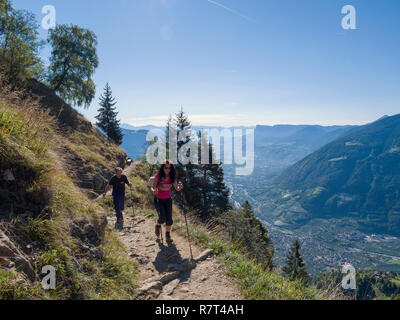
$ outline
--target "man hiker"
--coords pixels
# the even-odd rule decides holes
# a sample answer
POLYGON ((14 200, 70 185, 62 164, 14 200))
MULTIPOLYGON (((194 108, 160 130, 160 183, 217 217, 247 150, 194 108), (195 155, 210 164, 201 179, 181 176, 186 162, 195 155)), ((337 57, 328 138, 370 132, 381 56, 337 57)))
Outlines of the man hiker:
POLYGON ((159 218, 155 227, 155 233, 158 238, 160 235, 160 231, 162 223, 166 223, 166 239, 167 243, 172 243, 173 241, 171 237, 171 229, 173 224, 172 213, 172 200, 171 196, 172 194, 171 189, 174 185, 175 190, 179 192, 183 189, 183 185, 181 183, 177 183, 177 175, 176 170, 173 164, 166 160, 166 163, 161 165, 158 173, 155 177, 151 190, 156 197, 156 200, 158 208, 159 218))
POLYGON ((105 192, 102 197, 104 197, 112 185, 113 189, 112 195, 117 218, 116 227, 118 229, 123 229, 123 215, 125 196, 125 184, 129 185, 130 188, 133 185, 129 181, 126 175, 122 174, 123 169, 119 167, 115 169, 115 174, 110 180, 106 187, 105 192))

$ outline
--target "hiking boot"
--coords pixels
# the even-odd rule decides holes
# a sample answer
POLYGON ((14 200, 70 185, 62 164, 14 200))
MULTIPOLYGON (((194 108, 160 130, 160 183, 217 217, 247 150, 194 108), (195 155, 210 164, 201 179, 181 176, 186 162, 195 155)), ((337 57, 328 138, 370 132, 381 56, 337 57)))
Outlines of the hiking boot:
POLYGON ((117 219, 117 221, 115 225, 115 228, 118 230, 123 230, 123 219, 121 218, 119 219, 117 219))
POLYGON ((160 232, 161 226, 160 225, 156 225, 155 228, 155 234, 158 239, 160 236, 160 232))
POLYGON ((167 232, 166 235, 166 242, 168 243, 172 243, 173 241, 169 232, 167 232))

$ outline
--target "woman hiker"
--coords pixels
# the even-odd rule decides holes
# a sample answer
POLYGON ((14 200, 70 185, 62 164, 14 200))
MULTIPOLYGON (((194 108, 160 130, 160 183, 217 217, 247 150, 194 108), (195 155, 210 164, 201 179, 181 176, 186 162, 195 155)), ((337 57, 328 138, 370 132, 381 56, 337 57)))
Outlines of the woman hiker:
POLYGON ((166 163, 161 165, 158 173, 155 177, 151 190, 157 199, 158 205, 159 219, 155 227, 155 233, 158 238, 160 235, 161 224, 166 223, 166 241, 171 244, 173 241, 170 233, 173 222, 172 215, 172 199, 171 197, 172 193, 171 189, 174 185, 175 190, 179 192, 183 189, 183 185, 181 183, 177 183, 177 174, 174 165, 167 161, 166 163))
POLYGON ((122 174, 123 170, 119 167, 115 169, 115 174, 110 180, 106 187, 105 192, 103 195, 104 198, 111 186, 113 187, 113 192, 112 192, 114 204, 117 220, 116 225, 116 229, 123 229, 123 215, 125 196, 125 184, 129 185, 130 188, 133 185, 129 181, 126 175, 122 174))

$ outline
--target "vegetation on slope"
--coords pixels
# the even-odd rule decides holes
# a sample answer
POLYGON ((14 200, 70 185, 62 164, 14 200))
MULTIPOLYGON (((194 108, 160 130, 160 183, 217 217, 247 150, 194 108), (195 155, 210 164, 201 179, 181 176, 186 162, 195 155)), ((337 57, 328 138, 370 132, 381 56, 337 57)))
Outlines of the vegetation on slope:
MULTIPOLYGON (((257 220, 253 215, 253 219, 249 218, 249 212, 245 206, 244 211, 228 211, 205 224, 202 219, 192 212, 188 214, 190 221, 190 236, 200 245, 213 250, 218 257, 220 263, 224 265, 226 273, 231 276, 239 283, 242 293, 246 299, 263 300, 278 300, 341 299, 342 296, 333 291, 318 290, 314 287, 305 285, 302 281, 292 281, 282 276, 278 269, 273 269, 260 253, 265 243, 264 235, 255 231, 260 229, 258 225, 253 223, 257 220), (232 234, 232 230, 237 230, 237 235, 232 234), (246 230, 253 233, 251 235, 243 232, 246 230), (251 240, 252 247, 245 242, 251 240), (229 222, 229 228, 225 227, 229 222)), ((139 206, 147 211, 149 217, 156 218, 153 202, 153 196, 147 186, 147 178, 156 171, 156 167, 143 161, 138 163, 131 173, 130 180, 133 184, 134 205, 139 206)), ((178 207, 174 206, 174 230, 186 236, 186 225, 178 207)))
POLYGON ((356 276, 356 290, 341 290, 341 283, 344 275, 339 271, 334 271, 317 275, 313 277, 312 281, 318 288, 335 287, 339 288, 343 295, 351 299, 362 300, 372 300, 376 299, 381 300, 400 300, 400 273, 396 272, 368 271, 364 270, 358 270, 356 276))
MULTIPOLYGON (((90 299, 129 298, 133 296, 136 284, 136 267, 127 257, 121 244, 113 232, 108 228, 104 210, 89 198, 74 182, 68 169, 68 155, 60 151, 60 142, 66 142, 73 147, 80 148, 81 139, 80 134, 103 143, 100 133, 90 134, 96 130, 70 132, 61 130, 50 109, 50 102, 55 96, 46 97, 48 102, 44 105, 36 99, 30 98, 29 92, 20 93, 9 89, 2 81, 0 101, 0 189, 1 198, 0 215, 0 249, 2 253, 0 279, 0 298, 13 299, 90 299), (42 266, 51 265, 57 269, 57 290, 44 291, 40 284, 42 266)), ((109 170, 116 162, 100 159, 105 165, 104 169, 109 170)), ((104 143, 102 148, 111 154, 117 149, 104 143)), ((80 166, 85 167, 88 162, 97 167, 96 160, 88 158, 80 166)), ((82 158, 95 145, 88 145, 86 140, 87 150, 81 151, 82 158)), ((73 121, 83 124, 85 120, 79 117, 73 121)))
POLYGON ((368 232, 400 235, 400 213, 399 209, 400 197, 398 190, 400 171, 400 115, 396 115, 352 130, 346 135, 330 143, 289 168, 274 180, 274 185, 270 189, 266 197, 270 200, 263 209, 263 214, 273 216, 282 222, 296 225, 305 223, 314 218, 336 218, 351 217, 356 219, 360 230, 368 232))
POLYGON ((124 151, 117 145, 110 141, 101 133, 95 127, 73 108, 56 95, 52 90, 43 84, 35 80, 31 79, 26 85, 26 90, 35 96, 40 97, 40 106, 49 112, 56 122, 58 135, 57 140, 59 153, 63 156, 68 175, 72 178, 74 182, 80 186, 88 188, 87 193, 94 197, 98 195, 100 191, 103 191, 110 174, 116 166, 124 167, 126 156, 124 151))

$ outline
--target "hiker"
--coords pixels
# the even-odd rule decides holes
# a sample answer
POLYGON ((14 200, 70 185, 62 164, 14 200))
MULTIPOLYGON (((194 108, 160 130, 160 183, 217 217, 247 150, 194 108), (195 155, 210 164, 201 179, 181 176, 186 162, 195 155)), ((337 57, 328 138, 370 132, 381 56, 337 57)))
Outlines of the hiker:
POLYGON ((119 167, 115 169, 115 175, 113 175, 106 187, 105 192, 103 195, 104 198, 111 186, 113 187, 113 192, 112 192, 114 204, 117 220, 116 224, 116 228, 122 229, 123 225, 123 215, 125 196, 125 184, 129 185, 130 188, 133 185, 129 181, 126 175, 122 174, 123 169, 119 167))
POLYGON ((157 210, 159 214, 159 218, 155 227, 155 233, 158 238, 160 235, 160 231, 162 223, 166 223, 166 241, 171 244, 173 241, 170 234, 173 223, 172 214, 172 200, 171 196, 172 194, 171 189, 174 185, 175 190, 179 192, 183 189, 182 183, 177 183, 177 175, 176 170, 173 164, 166 160, 166 163, 161 165, 158 173, 155 177, 151 190, 156 197, 157 210))

